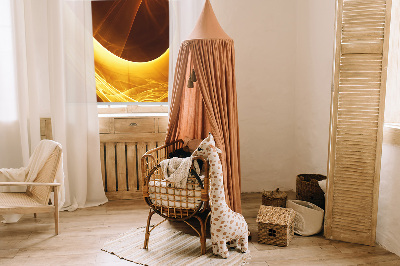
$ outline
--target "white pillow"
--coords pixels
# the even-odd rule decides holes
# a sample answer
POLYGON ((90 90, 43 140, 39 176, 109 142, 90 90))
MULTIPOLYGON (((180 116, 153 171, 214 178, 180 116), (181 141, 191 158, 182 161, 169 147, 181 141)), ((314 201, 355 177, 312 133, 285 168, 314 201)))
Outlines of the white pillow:
POLYGON ((326 195, 326 183, 327 179, 323 179, 325 180, 318 181, 318 183, 321 188, 326 195))

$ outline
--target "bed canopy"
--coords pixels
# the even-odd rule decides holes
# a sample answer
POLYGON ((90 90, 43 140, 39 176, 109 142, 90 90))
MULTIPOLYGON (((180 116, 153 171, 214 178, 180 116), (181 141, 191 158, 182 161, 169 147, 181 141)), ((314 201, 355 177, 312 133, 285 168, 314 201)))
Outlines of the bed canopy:
POLYGON ((166 144, 178 139, 204 139, 210 131, 215 138, 216 144, 222 151, 221 160, 223 169, 226 200, 231 209, 237 212, 241 212, 241 198, 240 157, 236 85, 235 80, 235 61, 234 42, 222 29, 214 13, 209 0, 206 0, 204 8, 190 37, 181 44, 176 65, 174 80, 171 98, 169 124, 166 139, 166 144))

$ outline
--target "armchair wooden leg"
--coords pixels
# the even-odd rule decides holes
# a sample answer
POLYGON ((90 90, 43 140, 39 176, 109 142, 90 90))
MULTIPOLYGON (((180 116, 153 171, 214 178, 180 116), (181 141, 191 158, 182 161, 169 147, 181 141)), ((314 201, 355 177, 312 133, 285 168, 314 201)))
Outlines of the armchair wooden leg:
POLYGON ((150 234, 149 230, 151 218, 152 216, 155 212, 150 208, 149 214, 147 222, 145 237, 144 243, 144 247, 142 248, 147 249, 148 249, 149 238, 150 234))
POLYGON ((55 208, 54 212, 55 226, 55 234, 58 235, 59 233, 59 214, 58 197, 58 187, 54 187, 54 204, 55 208))

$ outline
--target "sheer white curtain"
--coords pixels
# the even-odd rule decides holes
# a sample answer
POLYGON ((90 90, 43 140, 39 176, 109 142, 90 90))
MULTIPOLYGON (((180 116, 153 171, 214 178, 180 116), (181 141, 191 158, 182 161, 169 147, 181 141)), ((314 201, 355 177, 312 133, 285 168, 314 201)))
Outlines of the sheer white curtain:
POLYGON ((14 46, 12 30, 11 3, 10 1, 0 1, 0 35, 2 39, 0 43, 0 123, 0 168, 6 167, 11 168, 20 167, 23 163, 20 141, 18 117, 17 105, 15 103, 17 99, 17 92, 14 90, 15 86, 14 50, 14 46), (14 148, 9 148, 9 143, 13 143, 14 148))
POLYGON ((51 117, 52 121, 54 140, 61 143, 63 147, 66 196, 64 206, 66 210, 98 205, 106 202, 101 176, 97 108, 95 88, 93 49, 90 1, 40 0, 9 0, 1 2, 11 2, 11 18, 15 44, 13 48, 15 53, 16 79, 16 86, 8 86, 7 90, 17 92, 17 96, 12 99, 12 106, 17 107, 17 119, 8 119, 10 115, 2 113, 0 124, 7 120, 12 120, 15 126, 2 127, 2 134, 14 136, 12 141, 0 142, 0 167, 19 167, 27 164, 29 155, 40 140, 40 117, 51 117), (3 157, 10 151, 16 154, 12 160, 4 161, 3 157))
POLYGON ((170 36, 169 41, 170 45, 169 50, 170 57, 169 78, 169 95, 171 95, 173 82, 174 78, 174 71, 177 59, 180 46, 182 41, 186 40, 194 28, 195 25, 204 6, 205 0, 169 0, 169 10, 170 36))

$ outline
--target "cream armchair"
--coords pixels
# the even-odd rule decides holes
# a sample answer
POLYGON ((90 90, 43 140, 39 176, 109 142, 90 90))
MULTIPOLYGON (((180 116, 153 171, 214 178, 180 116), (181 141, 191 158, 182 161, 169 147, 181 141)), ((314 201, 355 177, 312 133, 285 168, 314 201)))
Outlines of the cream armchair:
POLYGON ((55 234, 58 235, 59 212, 58 199, 60 183, 54 183, 55 178, 59 163, 60 165, 62 151, 60 146, 56 146, 54 150, 48 158, 41 169, 39 170, 37 175, 33 182, 0 182, 0 186, 27 186, 26 192, 0 192, 0 215, 7 214, 21 214, 34 213, 35 217, 37 213, 53 212, 55 221, 55 234), (54 192, 54 204, 49 204, 50 192, 54 192))

